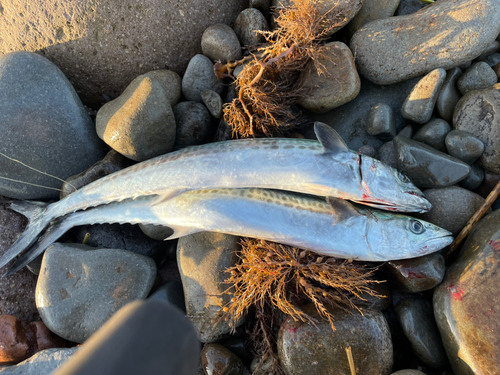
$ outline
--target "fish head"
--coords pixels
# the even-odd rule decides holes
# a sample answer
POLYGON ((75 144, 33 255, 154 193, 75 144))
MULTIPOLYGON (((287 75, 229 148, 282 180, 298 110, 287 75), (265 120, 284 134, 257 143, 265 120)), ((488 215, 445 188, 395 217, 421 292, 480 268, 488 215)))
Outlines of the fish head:
POLYGON ((372 211, 373 219, 368 227, 367 240, 372 251, 379 259, 384 261, 420 257, 437 251, 451 244, 453 240, 452 233, 431 223, 411 217, 397 214, 391 214, 380 211, 372 211))
POLYGON ((359 162, 359 170, 361 185, 363 199, 356 202, 385 210, 403 212, 426 212, 430 210, 431 206, 430 202, 425 198, 423 194, 410 180, 410 179, 395 169, 384 164, 378 160, 366 156, 360 155, 359 162))

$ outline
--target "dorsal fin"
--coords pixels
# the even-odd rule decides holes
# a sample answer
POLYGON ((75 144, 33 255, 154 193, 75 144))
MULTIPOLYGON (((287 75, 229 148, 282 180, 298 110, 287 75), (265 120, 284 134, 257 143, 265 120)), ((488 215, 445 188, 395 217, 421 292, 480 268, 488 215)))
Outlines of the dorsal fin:
POLYGON ((355 206, 348 202, 342 199, 329 196, 326 199, 329 204, 337 217, 334 224, 341 220, 346 220, 351 217, 364 215, 358 211, 355 206))
POLYGON ((325 152, 337 153, 341 152, 345 152, 349 150, 348 148, 340 136, 334 129, 327 125, 323 123, 319 122, 315 122, 314 126, 314 130, 317 137, 319 141, 325 149, 325 152))

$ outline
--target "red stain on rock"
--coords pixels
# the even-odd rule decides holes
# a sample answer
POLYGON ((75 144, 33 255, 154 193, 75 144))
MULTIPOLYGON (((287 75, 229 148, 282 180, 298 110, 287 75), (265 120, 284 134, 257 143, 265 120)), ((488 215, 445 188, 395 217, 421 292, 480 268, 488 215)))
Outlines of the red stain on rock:
POLYGON ((500 251, 500 240, 490 240, 489 245, 496 251, 500 251))
POLYGON ((465 293, 458 285, 456 286, 453 284, 449 285, 451 286, 446 287, 447 290, 451 292, 451 294, 455 301, 463 301, 463 296, 464 298, 465 293))

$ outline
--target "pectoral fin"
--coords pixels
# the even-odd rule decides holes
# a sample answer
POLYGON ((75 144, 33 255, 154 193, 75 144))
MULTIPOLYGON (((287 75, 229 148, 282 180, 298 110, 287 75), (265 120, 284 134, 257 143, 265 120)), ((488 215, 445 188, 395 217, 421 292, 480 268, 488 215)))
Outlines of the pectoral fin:
POLYGON ((180 189, 175 189, 169 190, 166 192, 158 195, 158 196, 151 204, 151 206, 155 206, 171 199, 176 197, 189 190, 190 189, 184 188, 180 189))
POLYGON ((350 151, 349 150, 345 143, 338 133, 334 129, 327 125, 323 123, 319 122, 315 122, 314 126, 314 130, 317 137, 319 141, 325 149, 325 153, 335 153, 333 154, 350 151))
POLYGON ((327 201, 332 208, 333 213, 336 217, 334 223, 335 225, 339 221, 362 215, 363 215, 355 206, 345 200, 339 198, 331 197, 327 197, 327 201))

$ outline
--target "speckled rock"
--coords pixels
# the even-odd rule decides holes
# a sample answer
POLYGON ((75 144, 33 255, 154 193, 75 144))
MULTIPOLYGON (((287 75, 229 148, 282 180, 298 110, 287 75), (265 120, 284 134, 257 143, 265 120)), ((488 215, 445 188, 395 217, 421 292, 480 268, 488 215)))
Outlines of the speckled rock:
POLYGON ((39 277, 36 290, 36 297, 37 307, 42 319, 49 329, 60 336, 74 342, 83 342, 101 327, 116 311, 129 302, 146 297, 152 287, 156 274, 156 265, 152 259, 125 250, 113 249, 96 249, 82 250, 69 244, 62 244, 56 243, 46 250, 39 277))
MULTIPOLYGON (((12 315, 23 321, 31 322, 40 319, 37 311, 34 297, 37 277, 25 269, 23 269, 18 272, 8 277, 0 277, 0 314, 12 315)), ((4 204, 0 204, 0 257, 6 252, 25 228, 27 221, 23 216, 6 208, 4 204)), ((7 264, 6 269, 12 265, 14 260, 7 264)), ((0 197, 0 201, 5 198, 0 197)))
POLYGON ((161 84, 158 80, 149 76, 140 76, 133 80, 130 84, 118 98, 106 104, 98 111, 96 119, 96 130, 99 137, 115 150, 124 156, 135 161, 143 161, 166 153, 172 150, 175 140, 175 133, 176 125, 169 98, 161 84))
POLYGON ((445 140, 447 134, 451 131, 451 127, 445 120, 436 118, 430 121, 419 129, 412 138, 414 140, 428 145, 440 151, 446 151, 445 140))
MULTIPOLYGON (((84 170, 102 158, 105 153, 105 146, 96 135, 93 123, 68 79, 52 62, 36 54, 24 52, 14 52, 0 56, 0 132, 2 136, 0 152, 46 174, 40 173, 2 156, 0 160, 0 176, 47 187, 48 189, 11 181, 0 179, 0 195, 21 199, 57 199, 62 182, 46 173, 63 180, 84 170)), ((6 16, 0 16, 0 25, 6 16)))
POLYGON ((473 64, 461 75, 457 82, 457 86, 463 96, 468 92, 475 90, 485 89, 497 83, 497 77, 493 69, 485 62, 481 61, 473 64))
POLYGON ((404 118, 420 124, 425 124, 431 119, 435 104, 442 86, 446 77, 446 70, 439 68, 430 72, 417 83, 403 104, 401 111, 404 118))
POLYGON ((397 165, 399 170, 411 179, 411 180, 417 187, 426 188, 433 188, 449 186, 454 184, 462 180, 467 177, 470 171, 470 166, 463 162, 422 143, 414 141, 408 138, 398 135, 394 140, 394 145, 397 158, 397 165))
POLYGON ((500 301, 497 297, 497 292, 500 281, 500 273, 498 267, 500 263, 500 209, 484 217, 472 231, 462 248, 459 258, 451 265, 443 282, 435 291, 433 300, 435 316, 447 354, 452 366, 455 375, 484 374, 494 374, 500 372, 500 336, 499 332, 500 322, 500 301))
POLYGON ((443 369, 447 367, 447 360, 446 355, 436 323, 433 315, 432 304, 428 301, 410 298, 401 301, 394 307, 397 313, 402 327, 416 354, 424 364, 434 369, 443 369))
POLYGON ((250 373, 237 356, 220 344, 206 344, 201 353, 201 359, 203 367, 208 374, 219 375, 250 375, 250 373))
POLYGON ((69 358, 80 348, 75 347, 73 348, 66 348, 48 349, 41 351, 24 361, 14 366, 7 367, 1 371, 2 375, 50 375, 69 358))
POLYGON ((348 31, 351 36, 360 28, 366 24, 370 22, 375 20, 388 18, 392 16, 395 12, 398 7, 400 0, 386 0, 382 1, 368 0, 363 0, 362 6, 360 10, 347 26, 348 31))
POLYGON ((242 54, 240 43, 233 29, 227 25, 222 23, 209 26, 203 33, 201 41, 201 47, 204 55, 213 61, 233 61, 241 58, 242 54))
POLYGON ((223 271, 234 265, 237 260, 235 252, 238 248, 239 237, 224 234, 208 232, 199 233, 180 238, 177 249, 177 260, 183 284, 187 315, 197 331, 199 340, 203 342, 213 342, 232 329, 224 320, 215 327, 215 322, 222 307, 229 302, 231 295, 222 293, 230 286, 222 282, 228 277, 223 271))
POLYGON ((472 165, 471 166, 471 170, 468 177, 463 180, 459 182, 459 185, 464 188, 472 191, 477 189, 481 184, 484 178, 484 173, 483 169, 475 164, 474 164, 472 165))
POLYGON ((266 19, 262 12, 255 8, 248 8, 241 12, 235 20, 233 28, 242 46, 258 44, 265 42, 264 35, 255 32, 259 30, 268 31, 269 27, 266 19))
POLYGON ((484 151, 484 144, 478 139, 473 136, 469 133, 464 131, 458 130, 453 130, 447 134, 445 141, 447 152, 452 156, 465 162, 470 165, 474 163, 482 154, 484 151))
POLYGON ((386 268, 389 270, 397 284, 397 288, 409 293, 416 293, 431 289, 437 286, 443 279, 445 272, 445 264, 443 256, 438 253, 433 253, 428 255, 416 258, 401 260, 391 261, 386 264, 386 268))
POLYGON ((121 154, 111 149, 104 158, 93 165, 86 170, 74 176, 72 176, 65 180, 61 188, 60 199, 61 199, 72 193, 78 189, 105 176, 118 171, 126 167, 130 164, 121 154))
POLYGON ((381 137, 387 139, 387 138, 392 139, 396 134, 396 128, 393 110, 390 106, 384 103, 376 103, 378 104, 372 105, 366 121, 366 130, 368 134, 381 137))
POLYGON ((351 50, 356 51, 356 63, 361 74, 378 84, 389 84, 401 81, 427 73, 437 68, 450 69, 475 58, 494 41, 500 31, 500 4, 495 0, 442 0, 416 13, 400 17, 374 21, 359 29, 350 41, 351 50), (463 22, 467 22, 467 27, 463 27, 463 22))
POLYGON ((432 205, 431 209, 428 213, 417 214, 418 217, 441 227, 453 233, 453 235, 457 235, 473 214, 474 214, 484 201, 482 197, 475 193, 457 186, 444 187, 446 188, 424 190, 423 193, 432 205))
POLYGON ((222 118, 223 110, 223 104, 222 99, 219 94, 211 90, 204 89, 201 93, 202 100, 212 116, 218 119, 222 118))
POLYGON ((480 140, 486 148, 478 161, 478 165, 495 173, 500 173, 500 84, 497 84, 492 87, 484 90, 468 92, 459 102, 456 107, 453 118, 453 125, 455 129, 466 131, 480 140))
MULTIPOLYGON (((364 0, 356 0, 352 1, 348 0, 325 0, 318 3, 318 8, 322 14, 328 13, 326 17, 326 23, 325 28, 333 27, 326 36, 331 36, 351 21, 360 10, 364 0)), ((280 5, 287 6, 291 4, 292 0, 271 0, 271 6, 279 10, 280 5)))
POLYGON ((308 65, 301 73, 299 80, 299 85, 302 85, 307 94, 299 103, 303 107, 315 113, 325 113, 348 102, 356 97, 360 90, 360 80, 356 70, 352 53, 348 46, 340 42, 331 42, 322 47, 322 54, 317 63, 323 64, 324 74, 318 74, 314 61, 311 61, 308 65))
POLYGON ((340 310, 329 310, 334 314, 336 331, 333 331, 328 322, 321 318, 313 305, 308 305, 302 308, 309 315, 318 319, 317 328, 306 323, 287 318, 280 328, 278 340, 278 353, 283 367, 287 375, 314 375, 318 374, 324 375, 344 373, 350 374, 348 361, 345 349, 350 346, 352 350, 356 373, 369 375, 373 374, 382 375, 388 375, 392 367, 393 353, 391 338, 388 325, 383 315, 377 310, 363 310, 363 315, 355 312, 350 313, 340 310))
POLYGON ((173 111, 176 123, 175 148, 178 149, 189 146, 202 144, 208 142, 214 133, 214 129, 212 126, 212 119, 210 114, 206 107, 203 104, 191 101, 185 101, 179 103, 173 107, 173 111))
POLYGON ((85 104, 97 109, 108 100, 116 98, 137 75, 156 69, 168 68, 181 75, 192 56, 201 52, 200 42, 202 33, 208 26, 219 23, 230 24, 248 4, 248 0, 208 0, 204 1, 192 0, 179 1, 175 0, 158 1, 136 0, 130 3, 119 0, 71 0, 65 1, 63 6, 57 1, 35 3, 31 0, 15 0, 8 3, 2 2, 2 16, 0 20, 0 55, 13 51, 33 51, 45 56, 59 67, 74 85, 85 104))
POLYGON ((457 82, 462 74, 462 70, 458 67, 456 67, 451 69, 446 72, 446 78, 437 99, 436 103, 436 107, 437 111, 442 118, 450 123, 452 121, 453 113, 456 105, 462 96, 457 86, 457 82))
POLYGON ((201 91, 205 89, 209 89, 219 94, 221 94, 223 90, 223 84, 219 81, 214 73, 214 65, 207 56, 199 54, 192 57, 189 63, 185 73, 182 79, 182 92, 185 98, 190 101, 196 101, 202 104, 201 91))

